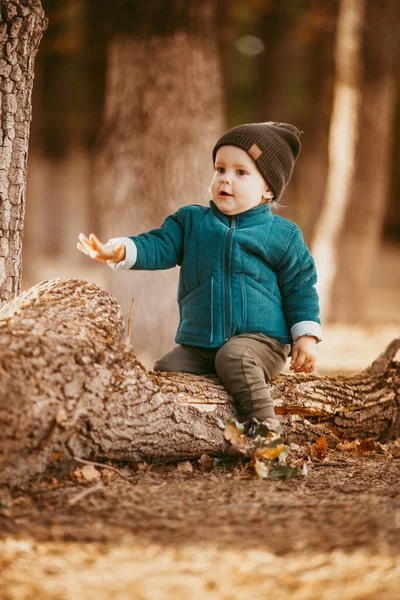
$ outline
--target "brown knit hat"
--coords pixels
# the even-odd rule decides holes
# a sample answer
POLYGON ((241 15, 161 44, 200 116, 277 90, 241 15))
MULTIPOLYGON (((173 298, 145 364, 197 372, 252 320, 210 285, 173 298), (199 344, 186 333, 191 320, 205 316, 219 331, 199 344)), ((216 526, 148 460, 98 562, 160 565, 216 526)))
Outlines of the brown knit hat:
POLYGON ((274 200, 278 201, 291 177, 296 159, 301 149, 300 132, 296 127, 289 124, 274 122, 267 122, 263 123, 253 123, 241 125, 233 128, 226 132, 217 142, 213 150, 213 163, 215 164, 217 150, 223 145, 233 145, 245 150, 255 162, 264 179, 270 186, 274 194, 274 200))

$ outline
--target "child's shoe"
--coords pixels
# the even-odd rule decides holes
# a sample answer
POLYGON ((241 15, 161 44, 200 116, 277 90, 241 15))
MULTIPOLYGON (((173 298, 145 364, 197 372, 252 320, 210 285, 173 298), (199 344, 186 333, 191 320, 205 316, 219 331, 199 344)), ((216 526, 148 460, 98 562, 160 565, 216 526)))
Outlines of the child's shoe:
MULTIPOLYGON (((249 438, 253 438, 256 432, 261 425, 265 426, 270 430, 278 433, 281 429, 280 423, 277 419, 269 418, 260 421, 254 417, 244 423, 243 431, 243 435, 249 438)), ((230 444, 226 443, 224 453, 226 457, 231 458, 236 458, 246 456, 244 451, 234 444, 230 444)))
POLYGON ((262 421, 260 421, 256 418, 253 417, 244 423, 244 427, 243 432, 247 437, 254 437, 255 433, 260 425, 266 425, 269 430, 275 431, 279 431, 280 425, 279 420, 271 418, 267 418, 262 421))

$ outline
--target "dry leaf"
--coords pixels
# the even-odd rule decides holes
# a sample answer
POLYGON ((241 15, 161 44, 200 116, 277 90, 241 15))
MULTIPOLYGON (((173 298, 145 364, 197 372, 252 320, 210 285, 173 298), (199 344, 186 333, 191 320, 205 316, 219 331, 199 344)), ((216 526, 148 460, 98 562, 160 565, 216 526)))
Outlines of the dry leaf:
POLYGON ((268 474, 268 479, 279 480, 286 480, 290 478, 298 476, 298 466, 292 466, 286 463, 280 463, 276 465, 273 465, 268 474))
POLYGON ((99 481, 101 477, 101 473, 98 471, 94 465, 85 465, 76 469, 71 475, 74 478, 78 481, 85 481, 90 482, 99 481))
POLYGON ((344 441, 339 443, 336 448, 339 450, 347 451, 348 452, 352 452, 356 451, 357 441, 358 440, 353 440, 351 441, 344 441))
POLYGON ((206 454, 203 454, 198 460, 198 462, 201 468, 205 470, 211 470, 214 466, 214 461, 211 457, 206 454))
POLYGON ((119 475, 114 471, 110 469, 105 468, 101 470, 101 477, 103 481, 107 482, 111 481, 119 475))
POLYGON ((376 444, 377 450, 386 455, 387 457, 392 458, 393 458, 393 454, 390 448, 387 444, 383 444, 379 442, 376 442, 376 444))
POLYGON ((264 461, 256 459, 254 462, 254 468, 257 475, 258 479, 268 479, 269 467, 264 461))
POLYGON ((379 443, 374 440, 369 439, 365 439, 361 440, 357 439, 356 440, 348 441, 341 442, 337 447, 337 449, 349 452, 351 452, 360 456, 368 452, 377 452, 387 454, 388 456, 392 456, 389 447, 379 443))
POLYGON ((224 435, 225 439, 231 443, 231 444, 244 449, 246 444, 246 440, 245 437, 237 427, 231 423, 228 423, 225 427, 224 431, 224 435))
POLYGON ((373 440, 367 440, 363 439, 365 440, 361 440, 357 446, 357 453, 360 457, 361 456, 367 452, 375 451, 377 450, 377 446, 375 441, 373 440))
POLYGON ((52 458, 57 461, 58 460, 61 458, 62 458, 66 455, 65 454, 64 452, 53 452, 52 454, 52 458))
POLYGON ((193 472, 193 467, 190 461, 179 462, 176 468, 178 471, 183 472, 193 472))
POLYGON ((327 444, 327 440, 325 436, 322 436, 316 440, 311 449, 313 456, 319 460, 323 461, 326 458, 328 446, 327 444))
POLYGON ((144 461, 144 462, 137 463, 139 462, 131 462, 129 463, 129 467, 132 471, 136 473, 145 471, 149 469, 149 465, 144 461))
POLYGON ((266 447, 256 448, 253 455, 255 459, 263 457, 264 458, 268 460, 272 460, 275 458, 279 457, 281 453, 285 448, 285 444, 281 444, 273 448, 270 448, 266 447))

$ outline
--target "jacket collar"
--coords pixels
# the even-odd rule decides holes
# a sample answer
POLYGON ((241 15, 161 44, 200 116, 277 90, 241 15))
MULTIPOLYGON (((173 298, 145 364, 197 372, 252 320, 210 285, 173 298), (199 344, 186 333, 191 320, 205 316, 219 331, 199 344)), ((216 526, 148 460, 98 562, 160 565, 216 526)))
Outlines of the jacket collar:
MULTIPOLYGON (((260 222, 272 216, 271 209, 269 203, 265 203, 254 207, 242 213, 235 215, 237 227, 247 227, 256 224, 260 224, 260 222)), ((229 227, 230 227, 233 216, 228 216, 221 212, 212 200, 210 202, 210 210, 216 217, 229 227)))

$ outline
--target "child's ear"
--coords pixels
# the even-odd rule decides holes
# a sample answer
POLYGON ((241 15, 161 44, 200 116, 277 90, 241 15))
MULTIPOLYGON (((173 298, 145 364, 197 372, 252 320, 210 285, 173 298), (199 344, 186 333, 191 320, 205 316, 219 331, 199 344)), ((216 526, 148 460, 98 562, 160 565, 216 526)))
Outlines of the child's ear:
POLYGON ((263 199, 268 200, 272 200, 274 198, 274 194, 273 194, 272 190, 267 190, 263 193, 262 197, 263 199))

